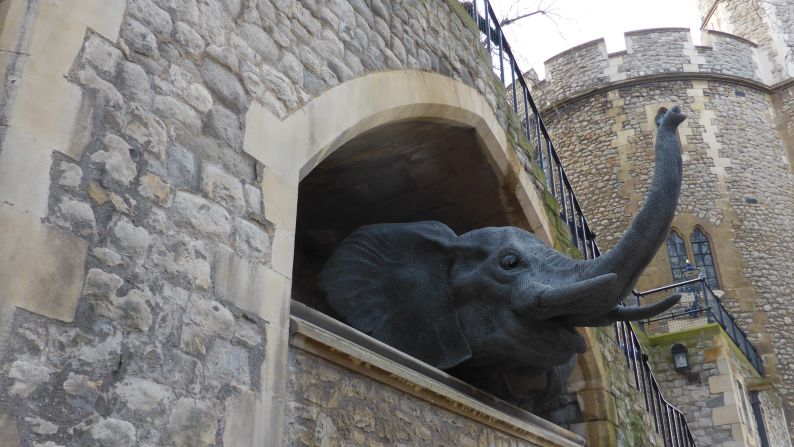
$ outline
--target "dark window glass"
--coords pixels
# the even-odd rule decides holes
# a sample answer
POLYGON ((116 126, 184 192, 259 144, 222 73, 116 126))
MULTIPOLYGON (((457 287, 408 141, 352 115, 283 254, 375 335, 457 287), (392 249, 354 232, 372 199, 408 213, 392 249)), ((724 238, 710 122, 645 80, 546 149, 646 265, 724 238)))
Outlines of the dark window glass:
POLYGON ((691 237, 691 242, 694 258, 694 262, 695 266, 701 269, 701 273, 706 277, 710 286, 715 289, 719 289, 719 284, 716 270, 714 263, 709 238, 697 227, 691 237))
POLYGON ((685 279, 683 268, 685 267, 687 258, 685 245, 683 240, 676 231, 671 231, 671 232, 667 240, 667 249, 670 262, 673 280, 677 281, 685 279))

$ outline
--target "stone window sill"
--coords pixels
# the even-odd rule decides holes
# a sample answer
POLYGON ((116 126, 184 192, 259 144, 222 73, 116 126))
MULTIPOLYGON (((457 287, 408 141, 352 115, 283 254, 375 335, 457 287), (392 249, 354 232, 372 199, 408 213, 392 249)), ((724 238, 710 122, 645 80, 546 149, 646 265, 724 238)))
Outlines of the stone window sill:
POLYGON ((585 439, 573 433, 486 393, 340 322, 296 301, 291 301, 290 345, 318 356, 358 373, 411 394, 428 402, 519 438, 544 446, 585 446, 585 439))

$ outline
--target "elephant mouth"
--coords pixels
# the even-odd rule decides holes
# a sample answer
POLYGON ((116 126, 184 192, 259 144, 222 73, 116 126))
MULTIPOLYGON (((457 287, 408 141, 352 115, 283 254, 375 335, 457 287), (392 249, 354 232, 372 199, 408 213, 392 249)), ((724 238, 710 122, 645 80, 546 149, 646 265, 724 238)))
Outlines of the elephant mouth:
POLYGON ((587 345, 585 340, 573 324, 568 321, 564 317, 560 316, 547 320, 559 329, 555 331, 557 340, 552 340, 553 344, 559 343, 572 349, 579 354, 583 353, 587 350, 587 345))

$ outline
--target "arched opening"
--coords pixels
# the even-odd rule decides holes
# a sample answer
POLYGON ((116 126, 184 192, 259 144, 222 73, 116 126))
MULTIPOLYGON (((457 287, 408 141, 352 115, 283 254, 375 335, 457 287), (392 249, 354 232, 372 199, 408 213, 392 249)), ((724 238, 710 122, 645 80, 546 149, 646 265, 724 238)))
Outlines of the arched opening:
POLYGON ((337 317, 315 286, 317 276, 339 242, 360 226, 376 223, 395 223, 434 220, 444 223, 459 234, 481 227, 514 225, 530 229, 514 195, 507 191, 487 159, 474 128, 443 120, 413 119, 385 124, 358 135, 341 146, 326 158, 301 181, 299 188, 292 295, 293 299, 333 317, 337 317))

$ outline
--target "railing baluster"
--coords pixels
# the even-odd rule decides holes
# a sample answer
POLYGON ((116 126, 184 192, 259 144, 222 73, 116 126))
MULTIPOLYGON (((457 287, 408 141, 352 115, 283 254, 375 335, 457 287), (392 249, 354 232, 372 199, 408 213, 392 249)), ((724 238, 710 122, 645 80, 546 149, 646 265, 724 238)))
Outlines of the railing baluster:
POLYGON ((485 22, 487 38, 486 37, 487 45, 487 49, 490 58, 491 50, 491 37, 490 16, 489 12, 490 4, 489 0, 484 0, 485 4, 485 22))

